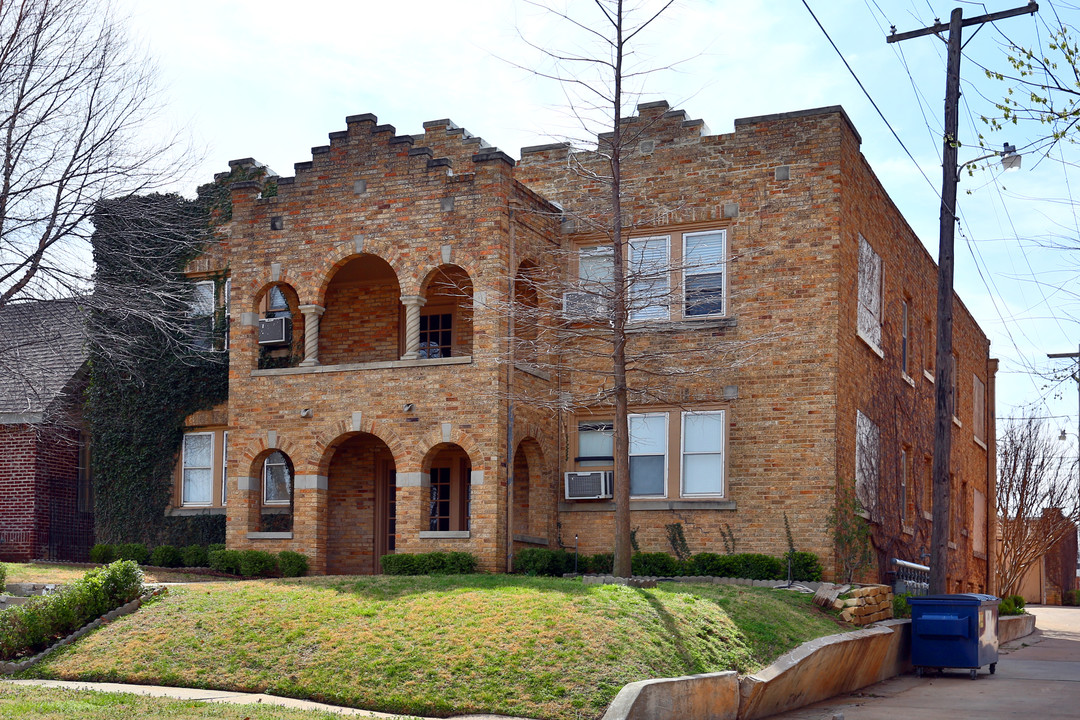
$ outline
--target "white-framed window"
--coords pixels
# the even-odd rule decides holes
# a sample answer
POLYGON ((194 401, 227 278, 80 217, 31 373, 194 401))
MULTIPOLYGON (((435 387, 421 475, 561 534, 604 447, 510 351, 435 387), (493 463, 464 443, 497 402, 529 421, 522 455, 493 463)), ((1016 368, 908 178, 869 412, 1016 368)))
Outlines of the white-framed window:
POLYGON ((875 517, 880 475, 880 432, 878 426, 859 409, 856 420, 855 457, 855 483, 856 495, 864 511, 875 517))
POLYGON ((212 505, 213 480, 214 432, 194 432, 183 435, 182 458, 182 504, 186 506, 191 505, 212 505))
POLYGON ((986 439, 986 391, 985 384, 978 376, 973 374, 973 431, 975 440, 985 447, 986 439))
MULTIPOLYGON (((578 253, 578 278, 583 289, 589 290, 591 286, 609 286, 613 279, 613 252, 611 247, 607 246, 582 247, 578 253)), ((597 292, 601 291, 598 287, 597 292)))
POLYGON ((632 321, 665 320, 669 318, 670 273, 670 236, 651 237, 631 239, 629 243, 629 260, 627 270, 629 285, 628 299, 629 303, 628 319, 632 321))
POLYGON ((630 493, 632 497, 666 497, 668 417, 666 412, 629 416, 630 493))
POLYGON ((907 299, 902 300, 901 315, 901 356, 900 361, 902 374, 909 377, 910 330, 909 321, 909 303, 907 299))
POLYGON ((715 230, 705 232, 687 233, 683 234, 683 257, 684 317, 721 316, 726 314, 725 294, 726 290, 726 230, 715 230))
POLYGON ((725 494, 724 449, 725 411, 709 411, 705 412, 682 412, 682 496, 721 496, 725 494))
POLYGON ((264 460, 263 477, 263 504, 268 505, 290 505, 293 486, 292 468, 287 457, 279 451, 275 451, 264 460))
POLYGON ((859 238, 858 273, 858 304, 857 333, 865 341, 881 356, 882 316, 882 259, 860 233, 859 238))
POLYGON ((223 431, 222 452, 221 477, 221 505, 224 506, 227 504, 227 469, 228 447, 228 441, 229 431, 223 431))
POLYGON ((613 423, 608 420, 583 420, 578 422, 577 438, 578 442, 578 453, 575 460, 579 467, 607 467, 612 465, 614 461, 613 452, 613 423))
POLYGON ((192 334, 191 339, 193 347, 202 350, 211 350, 214 346, 215 282, 211 281, 201 281, 194 283, 192 298, 189 308, 189 314, 192 334))
POLYGON ((898 485, 900 502, 901 522, 902 527, 908 527, 910 516, 909 504, 911 499, 909 495, 909 480, 910 474, 909 450, 908 446, 902 446, 900 450, 899 461, 899 481, 898 485))

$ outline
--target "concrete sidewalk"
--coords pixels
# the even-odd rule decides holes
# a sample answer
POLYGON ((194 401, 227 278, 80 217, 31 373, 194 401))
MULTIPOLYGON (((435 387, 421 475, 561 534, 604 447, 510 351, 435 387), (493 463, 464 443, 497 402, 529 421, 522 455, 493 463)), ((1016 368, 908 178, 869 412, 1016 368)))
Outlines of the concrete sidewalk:
POLYGON ((772 716, 771 720, 916 720, 1002 720, 1015 718, 1025 720, 1073 720, 1080 717, 1080 607, 1029 607, 1028 611, 1036 616, 1036 632, 1001 647, 995 675, 990 675, 986 667, 982 668, 976 680, 972 682, 967 671, 948 671, 943 675, 930 674, 923 678, 905 675, 863 689, 857 693, 838 697, 797 710, 772 716))
MULTIPOLYGON (((328 712, 354 717, 391 719, 404 718, 414 719, 418 716, 390 714, 331 705, 311 701, 261 694, 189 688, 138 685, 114 683, 44 680, 7 680, 2 682, 13 685, 31 685, 103 692, 127 693, 166 698, 237 704, 258 704, 328 712)), ((522 718, 510 718, 505 716, 475 715, 453 716, 453 720, 529 720, 522 718)))

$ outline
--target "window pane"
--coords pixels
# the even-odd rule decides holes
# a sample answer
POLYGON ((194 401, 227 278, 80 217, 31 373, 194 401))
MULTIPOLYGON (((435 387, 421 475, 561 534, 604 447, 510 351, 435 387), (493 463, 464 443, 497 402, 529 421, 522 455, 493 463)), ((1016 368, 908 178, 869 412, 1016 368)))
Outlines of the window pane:
POLYGON ((683 455, 683 486, 685 494, 718 494, 722 492, 723 467, 722 454, 683 455))
POLYGON ((613 257, 610 248, 585 248, 580 251, 578 266, 579 279, 584 283, 608 284, 612 281, 613 273, 613 257))
POLYGON ((288 304, 284 292, 280 286, 273 286, 270 290, 268 296, 268 310, 274 311, 281 310, 288 310, 288 304))
POLYGON ((214 282, 200 282, 195 284, 190 310, 192 316, 198 316, 213 315, 215 308, 215 286, 214 282))
POLYGON ((666 454, 666 440, 667 432, 665 415, 656 415, 654 416, 635 416, 629 418, 630 444, 629 450, 631 455, 644 454, 657 454, 662 455, 666 454))
POLYGON ((601 456, 608 457, 613 455, 613 431, 610 424, 581 423, 578 430, 578 456, 601 456))
POLYGON ((685 282, 685 315, 692 316, 722 314, 724 310, 723 303, 723 273, 711 273, 709 274, 687 275, 685 282))
POLYGON ((722 449, 723 427, 723 414, 684 414, 684 452, 718 452, 722 449))
POLYGON ((291 474, 282 453, 274 453, 266 460, 264 475, 264 499, 266 503, 281 502, 288 502, 291 495, 291 474))
POLYGON ((200 468, 196 469, 184 469, 183 474, 183 494, 182 503, 187 504, 208 504, 212 502, 212 474, 210 468, 200 468))
POLYGON ((632 496, 651 495, 664 496, 664 455, 630 457, 630 492, 632 496))
POLYGON ((630 261, 627 271, 630 284, 630 320, 664 319, 668 318, 668 240, 666 237, 630 241, 630 261))
POLYGON ((209 468, 212 461, 212 435, 208 433, 184 435, 183 462, 185 468, 209 468))
POLYGON ((716 232, 714 233, 688 234, 684 236, 686 252, 686 272, 691 273, 710 272, 724 264, 724 232, 716 232))

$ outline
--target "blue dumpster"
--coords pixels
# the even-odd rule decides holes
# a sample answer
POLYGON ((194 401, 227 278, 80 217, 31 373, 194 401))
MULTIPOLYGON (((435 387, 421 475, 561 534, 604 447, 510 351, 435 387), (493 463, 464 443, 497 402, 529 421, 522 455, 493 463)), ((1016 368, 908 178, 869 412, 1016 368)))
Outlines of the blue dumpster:
POLYGON ((969 593, 915 597, 908 597, 912 618, 911 649, 911 661, 920 677, 926 668, 951 668, 970 669, 970 678, 975 679, 979 668, 989 663, 990 674, 995 672, 998 655, 998 635, 997 626, 999 598, 991 595, 969 593))

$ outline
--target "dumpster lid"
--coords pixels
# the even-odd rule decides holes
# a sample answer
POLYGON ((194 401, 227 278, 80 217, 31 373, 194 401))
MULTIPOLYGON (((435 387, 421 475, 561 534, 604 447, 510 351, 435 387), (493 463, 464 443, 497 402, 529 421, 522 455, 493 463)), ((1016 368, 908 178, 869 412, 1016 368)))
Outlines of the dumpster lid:
POLYGON ((960 594, 946 594, 926 596, 908 596, 908 604, 961 605, 978 605, 991 602, 997 603, 1001 600, 994 595, 973 593, 964 593, 960 594))

